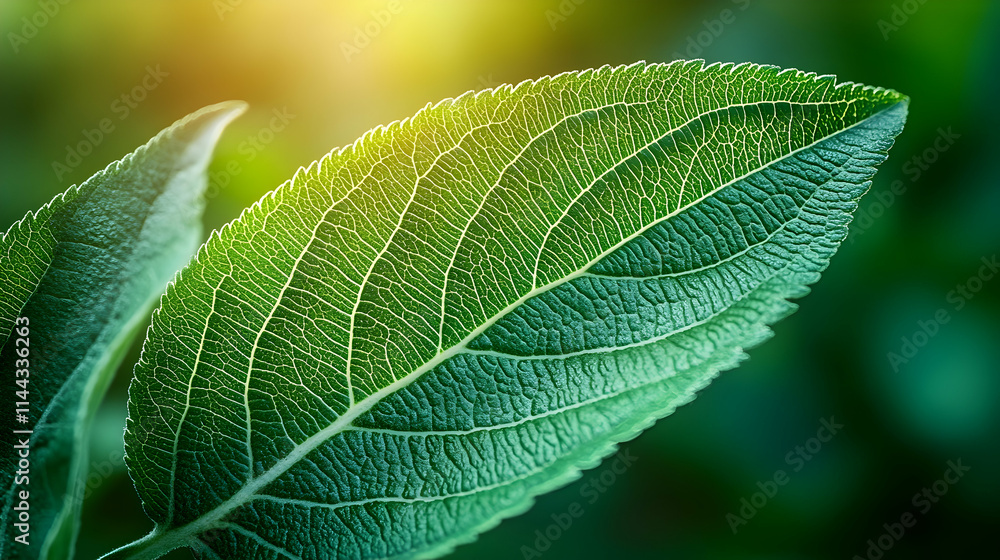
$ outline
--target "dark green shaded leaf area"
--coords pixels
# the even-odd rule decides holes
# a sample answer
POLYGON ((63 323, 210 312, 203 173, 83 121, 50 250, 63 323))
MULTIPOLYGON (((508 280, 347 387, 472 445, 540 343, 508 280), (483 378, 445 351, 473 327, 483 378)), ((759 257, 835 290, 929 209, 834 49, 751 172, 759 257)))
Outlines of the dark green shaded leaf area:
POLYGON ((191 258, 200 242, 205 170, 215 144, 224 127, 244 109, 242 103, 225 103, 203 109, 174 124, 142 147, 12 225, 0 240, 0 334, 5 342, 0 353, 0 373, 5 391, 24 390, 22 396, 4 395, 2 419, 5 438, 12 438, 28 456, 30 468, 18 469, 19 456, 13 452, 0 455, 0 481, 4 490, 1 515, 6 536, 0 543, 0 558, 71 558, 89 466, 87 449, 91 419, 127 348, 170 279, 191 258), (20 520, 21 491, 29 491, 30 536, 14 541, 22 532, 13 525, 20 520), (16 408, 25 408, 24 422, 17 421, 16 408), (12 434, 14 430, 32 430, 31 434, 12 434))
POLYGON ((126 445, 129 470, 156 530, 116 555, 150 558, 175 547, 190 546, 203 558, 424 558, 440 556, 507 517, 527 510, 534 496, 566 484, 683 402, 771 334, 767 326, 794 311, 789 299, 805 295, 845 236, 851 215, 905 120, 907 99, 894 91, 836 82, 834 78, 755 65, 711 65, 684 61, 575 72, 446 100, 404 121, 380 128, 303 170, 212 237, 161 301, 131 387, 126 445))

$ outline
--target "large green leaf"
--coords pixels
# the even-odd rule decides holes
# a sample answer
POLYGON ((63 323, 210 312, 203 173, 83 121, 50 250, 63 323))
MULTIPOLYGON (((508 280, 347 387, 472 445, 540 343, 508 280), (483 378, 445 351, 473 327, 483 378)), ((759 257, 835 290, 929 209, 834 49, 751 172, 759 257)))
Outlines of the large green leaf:
POLYGON ((193 256, 201 237, 202 195, 207 182, 205 172, 213 148, 224 127, 245 108, 242 103, 227 103, 206 108, 172 125, 138 150, 55 198, 45 206, 12 226, 0 240, 0 334, 5 341, 0 357, 0 372, 6 392, 26 389, 25 423, 16 421, 15 399, 6 394, 3 421, 6 435, 15 430, 33 430, 32 434, 14 434, 15 442, 28 438, 30 467, 25 481, 15 479, 19 457, 11 450, 2 454, 0 476, 4 490, 1 516, 6 537, 0 543, 0 558, 71 558, 79 523, 79 513, 88 465, 87 444, 92 417, 130 343, 170 279, 193 256), (28 491, 30 533, 26 538, 14 524, 21 520, 21 491, 28 491), (27 368, 17 361, 24 352, 22 337, 28 340, 27 368))
POLYGON ((907 98, 893 91, 835 82, 835 78, 760 66, 675 62, 570 73, 444 101, 402 122, 378 129, 307 168, 213 236, 168 292, 157 311, 130 390, 126 461, 155 531, 111 556, 148 558, 185 544, 208 558, 415 558, 437 556, 529 506, 535 495, 565 484, 682 403, 769 334, 767 325, 793 311, 786 298, 803 296, 843 239, 851 213, 904 122, 907 98))

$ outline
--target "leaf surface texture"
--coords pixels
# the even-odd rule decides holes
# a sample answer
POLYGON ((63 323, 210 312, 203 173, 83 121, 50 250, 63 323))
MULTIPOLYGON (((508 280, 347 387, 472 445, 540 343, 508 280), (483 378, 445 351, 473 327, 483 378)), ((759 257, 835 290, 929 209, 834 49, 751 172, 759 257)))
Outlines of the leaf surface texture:
POLYGON ((803 295, 842 241, 852 212, 905 120, 906 98, 899 93, 771 67, 678 62, 569 73, 443 101, 406 120, 376 129, 297 174, 211 238, 161 302, 131 388, 127 462, 147 512, 157 525, 145 550, 189 545, 206 558, 414 558, 438 556, 530 505, 533 496, 565 484, 682 403, 769 334, 767 325, 793 311, 786 299, 803 295))

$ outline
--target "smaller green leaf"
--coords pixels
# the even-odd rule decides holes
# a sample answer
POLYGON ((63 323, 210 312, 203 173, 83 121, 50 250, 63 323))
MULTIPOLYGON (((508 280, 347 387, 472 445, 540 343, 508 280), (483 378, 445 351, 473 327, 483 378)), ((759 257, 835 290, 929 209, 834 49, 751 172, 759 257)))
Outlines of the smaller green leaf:
POLYGON ((207 167, 213 149, 224 127, 246 109, 242 102, 229 102, 207 107, 175 123, 146 144, 78 186, 74 186, 12 226, 0 239, 0 340, 5 341, 0 354, 0 375, 6 388, 22 380, 27 407, 10 401, 2 416, 6 435, 15 430, 31 430, 29 445, 30 471, 27 481, 15 478, 18 457, 13 453, 2 454, 0 476, 4 490, 0 513, 5 533, 0 545, 1 558, 72 558, 87 470, 87 445, 92 417, 125 353, 152 306, 176 271, 188 261, 201 239, 201 219, 207 167), (15 525, 20 491, 29 491, 30 533, 26 538, 15 525), (15 408, 27 408, 27 423, 18 423, 15 408), (28 357, 23 357, 24 339, 28 339, 28 357))

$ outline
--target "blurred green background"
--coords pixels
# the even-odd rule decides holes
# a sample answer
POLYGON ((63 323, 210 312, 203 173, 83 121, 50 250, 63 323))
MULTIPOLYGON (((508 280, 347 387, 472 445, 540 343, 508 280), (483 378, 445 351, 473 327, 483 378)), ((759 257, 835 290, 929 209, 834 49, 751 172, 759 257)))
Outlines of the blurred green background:
MULTIPOLYGON (((302 167, 376 126, 409 116, 427 103, 468 91, 575 69, 679 58, 768 63, 896 89, 912 97, 909 122, 860 207, 851 235, 799 312, 775 326, 776 338, 753 352, 744 366, 721 376, 694 401, 625 446, 636 460, 622 475, 608 475, 608 463, 454 553, 453 558, 878 558, 868 541, 881 539, 886 558, 980 557, 996 551, 1000 493, 1000 279, 975 281, 982 265, 1000 252, 1000 192, 996 162, 1000 140, 1000 2, 955 0, 615 2, 599 0, 459 1, 260 2, 251 0, 181 1, 70 1, 48 16, 36 0, 0 2, 0 164, 1 228, 140 145, 171 122, 202 106, 228 99, 245 99, 252 107, 224 136, 213 165, 205 232, 224 224, 302 167), (844 428, 818 448, 812 438, 831 415, 844 428), (882 535, 908 511, 917 521, 901 538, 882 535), (551 527, 575 501, 585 513, 564 530, 551 527), (603 474, 608 488, 591 504, 585 479, 603 474), (755 495, 780 469, 789 477, 773 496, 755 495), (971 468, 953 484, 940 483, 951 460, 971 468), (937 482, 936 503, 912 498, 937 482), (109 117, 115 129, 98 139, 91 131, 109 117), (903 354, 904 339, 923 344, 910 359, 903 354), (275 110, 287 115, 281 130, 269 128, 275 110), (941 309, 949 319, 935 328, 928 322, 941 309), (751 518, 742 500, 762 504, 751 518)), ((120 458, 128 378, 137 348, 126 362, 99 419, 78 558, 92 558, 150 530, 120 458)))

